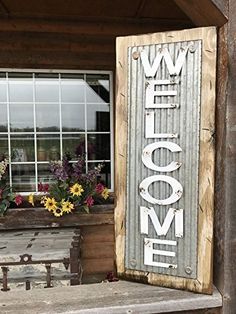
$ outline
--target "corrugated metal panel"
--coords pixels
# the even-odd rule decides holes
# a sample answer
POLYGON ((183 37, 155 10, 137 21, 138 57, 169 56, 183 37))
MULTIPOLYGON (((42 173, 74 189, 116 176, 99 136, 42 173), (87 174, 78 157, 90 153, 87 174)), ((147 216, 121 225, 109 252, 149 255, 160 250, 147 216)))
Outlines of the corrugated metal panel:
MULTIPOLYGON (((127 205, 126 228, 127 232, 126 243, 126 256, 125 265, 127 269, 139 270, 196 279, 197 263, 197 222, 198 200, 198 175, 199 153, 200 96, 201 72, 201 40, 193 42, 184 42, 136 47, 129 47, 128 52, 128 85, 128 105, 129 117, 127 194, 127 205), (145 91, 147 83, 141 58, 134 59, 132 54, 136 51, 140 52, 144 49, 147 52, 151 65, 160 48, 167 48, 175 64, 181 47, 190 46, 187 53, 182 69, 179 76, 170 76, 164 60, 162 59, 161 64, 154 78, 159 80, 170 79, 175 79, 177 83, 168 85, 158 86, 158 90, 177 90, 177 96, 158 96, 158 103, 175 103, 179 105, 176 109, 145 109, 145 91), (178 202, 171 205, 153 205, 144 200, 139 194, 139 186, 143 179, 154 175, 167 175, 178 180, 183 185, 183 195, 178 202), (170 207, 184 210, 184 238, 175 238, 174 221, 166 236, 157 236, 152 223, 149 218, 149 235, 143 235, 140 231, 140 206, 153 207, 162 224, 170 207), (177 246, 170 249, 176 253, 176 257, 170 257, 155 255, 155 261, 173 264, 177 264, 177 268, 173 269, 144 265, 144 237, 177 241, 177 246), (179 169, 169 173, 158 172, 147 168, 142 161, 142 152, 146 145, 159 141, 168 141, 179 144, 183 152, 173 153, 166 149, 158 149, 153 154, 153 161, 156 165, 165 166, 174 160, 183 163, 179 169), (145 112, 155 111, 155 133, 179 133, 178 138, 164 139, 145 138, 145 112)), ((171 186, 163 182, 151 184, 149 191, 152 196, 162 200, 169 197, 172 192, 171 186)), ((156 249, 167 250, 171 247, 165 245, 158 245, 156 249)))

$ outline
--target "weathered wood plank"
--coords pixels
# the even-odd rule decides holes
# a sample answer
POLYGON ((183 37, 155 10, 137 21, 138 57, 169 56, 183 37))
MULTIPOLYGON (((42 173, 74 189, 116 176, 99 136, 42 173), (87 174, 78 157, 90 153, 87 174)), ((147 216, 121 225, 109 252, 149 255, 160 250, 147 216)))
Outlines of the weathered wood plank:
POLYGON ((94 226, 89 225, 83 226, 80 228, 82 230, 83 240, 83 244, 84 242, 86 246, 87 243, 96 242, 110 242, 114 243, 114 225, 112 224, 104 224, 102 225, 92 225, 94 226))
POLYGON ((76 213, 69 215, 65 215, 59 218, 54 217, 53 215, 43 208, 13 209, 9 209, 6 215, 0 218, 0 230, 19 229, 23 229, 57 227, 68 227, 92 225, 114 224, 114 217, 112 208, 114 208, 114 204, 108 204, 103 207, 99 205, 96 206, 92 209, 90 214, 82 213, 76 213))
POLYGON ((85 285, 61 288, 33 290, 25 292, 21 291, 5 293, 1 304, 5 304, 4 309, 8 314, 15 314, 17 308, 17 314, 46 313, 56 313, 60 312, 67 313, 83 313, 110 314, 133 313, 141 314, 146 313, 181 313, 181 311, 186 311, 189 313, 194 310, 199 310, 212 308, 213 310, 220 307, 222 303, 221 295, 215 290, 212 296, 205 295, 201 295, 183 291, 179 291, 134 283, 120 281, 115 283, 104 283, 89 285, 85 285))
POLYGON ((84 259, 101 259, 101 261, 104 259, 108 258, 112 258, 114 261, 114 243, 112 242, 97 242, 95 238, 93 243, 83 243, 81 246, 82 250, 81 253, 81 257, 84 259))
POLYGON ((96 258, 98 259, 82 259, 81 261, 83 272, 84 275, 95 273, 107 273, 111 271, 114 271, 114 258, 105 258, 103 257, 102 259, 96 258))
POLYGON ((173 28, 180 29, 184 27, 191 27, 192 24, 185 20, 158 19, 152 18, 151 19, 145 18, 140 19, 128 18, 109 18, 97 19, 93 17, 89 19, 80 18, 80 20, 75 22, 74 21, 70 21, 42 19, 11 18, 10 20, 4 19, 0 19, 0 27, 1 31, 14 32, 24 32, 49 33, 72 34, 76 35, 80 34, 85 36, 89 35, 96 36, 119 36, 131 34, 140 34, 148 32, 160 31, 173 28))
POLYGON ((235 191, 236 181, 236 69, 235 38, 236 26, 235 22, 236 6, 236 1, 228 1, 228 8, 229 20, 228 25, 220 29, 219 36, 219 51, 218 74, 218 85, 217 122, 218 126, 217 133, 217 153, 216 200, 216 210, 215 228, 216 232, 215 267, 215 281, 223 296, 223 313, 234 313, 236 308, 236 280, 236 270, 235 266, 236 254, 236 195, 235 191))
POLYGON ((196 26, 207 26, 211 25, 220 26, 224 25, 227 21, 227 18, 219 8, 210 0, 197 0, 199 1, 191 0, 174 0, 174 1, 181 9, 192 21, 196 26))
POLYGON ((113 54, 106 54, 101 53, 96 54, 96 52, 88 54, 87 53, 65 52, 67 51, 61 52, 59 51, 56 53, 53 51, 44 52, 40 51, 35 52, 28 50, 17 52, 13 50, 7 51, 0 50, 0 67, 4 68, 8 67, 12 67, 41 68, 50 67, 66 69, 73 67, 74 68, 76 67, 82 69, 92 69, 93 67, 97 69, 112 69, 115 63, 115 59, 113 54))

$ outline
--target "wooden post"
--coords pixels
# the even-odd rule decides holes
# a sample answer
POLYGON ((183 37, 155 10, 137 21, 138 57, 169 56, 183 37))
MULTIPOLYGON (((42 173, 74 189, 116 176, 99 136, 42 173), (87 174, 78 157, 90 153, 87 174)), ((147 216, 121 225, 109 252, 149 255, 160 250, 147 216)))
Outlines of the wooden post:
POLYGON ((235 46, 235 39, 236 25, 235 21, 236 5, 235 1, 224 1, 228 3, 229 23, 219 30, 218 59, 217 96, 216 128, 216 193, 215 206, 216 210, 215 219, 215 238, 214 261, 214 283, 223 295, 223 313, 234 313, 236 308, 236 270, 235 266, 236 252, 236 192, 235 188, 236 184, 236 69, 235 46))
POLYGON ((80 255, 80 236, 79 231, 76 231, 76 235, 73 238, 72 245, 71 243, 72 247, 70 250, 70 271, 73 277, 70 281, 70 284, 73 285, 77 285, 81 284, 81 272, 80 255))

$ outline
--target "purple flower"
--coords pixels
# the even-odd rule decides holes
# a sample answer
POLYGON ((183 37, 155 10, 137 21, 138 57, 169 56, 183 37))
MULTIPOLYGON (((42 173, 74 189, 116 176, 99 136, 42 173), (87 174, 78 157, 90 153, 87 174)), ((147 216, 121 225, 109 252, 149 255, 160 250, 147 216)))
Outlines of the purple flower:
POLYGON ((66 170, 68 169, 65 170, 61 161, 54 161, 50 163, 50 170, 51 172, 57 180, 64 181, 69 178, 69 176, 66 170))

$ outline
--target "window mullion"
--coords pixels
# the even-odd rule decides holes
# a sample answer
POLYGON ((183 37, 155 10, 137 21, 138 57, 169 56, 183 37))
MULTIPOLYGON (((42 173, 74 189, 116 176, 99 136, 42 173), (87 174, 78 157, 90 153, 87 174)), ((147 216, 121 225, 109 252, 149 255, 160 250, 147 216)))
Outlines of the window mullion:
POLYGON ((37 136, 36 119, 36 104, 35 87, 35 73, 33 73, 33 78, 32 76, 33 82, 33 105, 34 123, 34 139, 35 157, 35 184, 36 192, 38 192, 38 172, 37 155, 37 136))
POLYGON ((62 136, 62 109, 61 88, 61 74, 59 74, 59 120, 60 136, 60 157, 62 161, 63 153, 62 136))
POLYGON ((111 179, 111 191, 114 191, 114 126, 113 103, 113 76, 110 72, 109 77, 109 81, 110 89, 109 87, 110 94, 110 98, 109 99, 110 103, 109 108, 110 106, 110 157, 111 163, 110 161, 111 179))
POLYGON ((84 91, 84 97, 85 103, 84 101, 85 109, 85 156, 86 174, 88 171, 88 144, 87 127, 87 100, 86 89, 87 85, 86 78, 86 74, 84 74, 84 80, 85 84, 84 91))
POLYGON ((7 125, 8 129, 8 146, 9 164, 9 181, 11 188, 12 186, 12 175, 11 158, 11 149, 10 126, 10 107, 9 90, 9 84, 8 71, 6 74, 7 93, 7 121, 8 121, 7 125))

